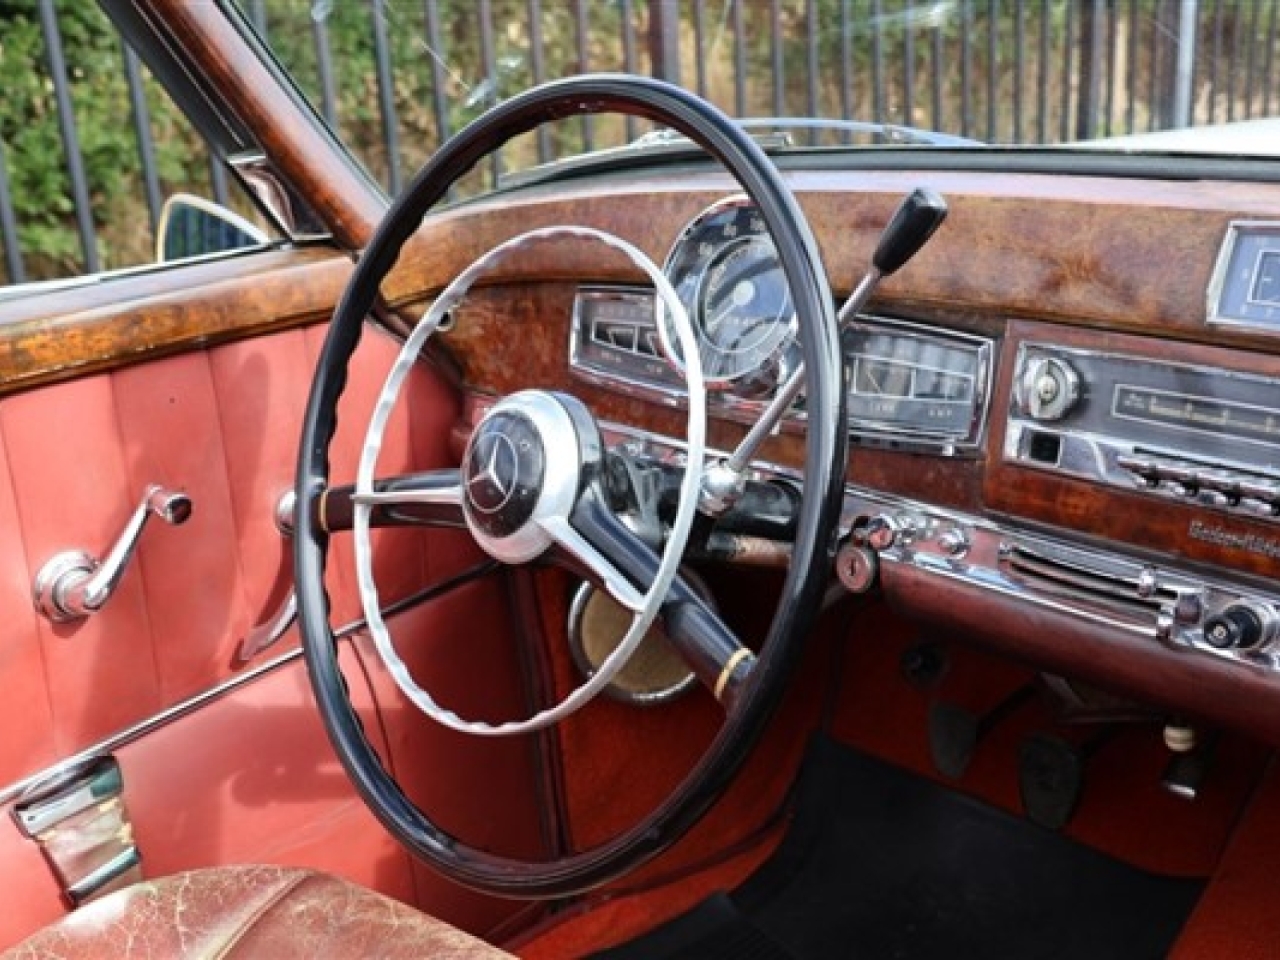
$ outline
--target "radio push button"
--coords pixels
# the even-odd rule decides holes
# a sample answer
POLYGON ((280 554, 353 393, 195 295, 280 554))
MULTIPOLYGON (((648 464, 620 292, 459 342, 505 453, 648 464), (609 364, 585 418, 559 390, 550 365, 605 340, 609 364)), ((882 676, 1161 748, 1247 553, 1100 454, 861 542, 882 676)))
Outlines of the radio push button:
POLYGON ((1195 498, 1199 494, 1201 478, 1195 465, 1177 462, 1159 464, 1158 471, 1160 478, 1175 495, 1188 499, 1195 498))
POLYGON ((1240 480, 1239 476, 1228 471, 1211 468, 1196 470, 1196 479, 1201 491, 1201 499, 1211 505, 1230 507, 1236 506, 1241 500, 1240 480))
POLYGON ((1249 477, 1238 480, 1238 488, 1241 495, 1240 508, 1254 514, 1266 517, 1280 516, 1280 482, 1264 478, 1249 477))
POLYGON ((1140 486, 1151 488, 1158 487, 1161 477, 1158 464, 1154 461, 1127 454, 1121 454, 1116 459, 1117 466, 1133 475, 1140 486))

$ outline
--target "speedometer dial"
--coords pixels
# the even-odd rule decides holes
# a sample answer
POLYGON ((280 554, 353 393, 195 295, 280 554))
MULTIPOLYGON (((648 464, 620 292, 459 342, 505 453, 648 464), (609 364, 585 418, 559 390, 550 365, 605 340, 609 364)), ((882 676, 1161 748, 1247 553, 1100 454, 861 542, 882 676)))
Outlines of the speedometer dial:
MULTIPOLYGON (((771 239, 756 208, 746 198, 732 198, 712 206, 687 227, 668 257, 664 270, 689 313, 697 335, 704 374, 709 386, 722 387, 762 370, 778 356, 794 333, 794 316, 788 287, 771 239)), ((682 371, 685 365, 675 330, 660 308, 659 337, 666 356, 682 371)))

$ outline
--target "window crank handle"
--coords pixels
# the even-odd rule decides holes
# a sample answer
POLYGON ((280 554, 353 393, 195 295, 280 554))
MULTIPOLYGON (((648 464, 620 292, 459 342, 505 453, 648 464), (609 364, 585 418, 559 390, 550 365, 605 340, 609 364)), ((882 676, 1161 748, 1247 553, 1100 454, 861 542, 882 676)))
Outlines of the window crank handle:
POLYGON ((150 518, 155 516, 172 525, 184 524, 192 513, 192 500, 187 494, 154 485, 148 487, 115 543, 101 561, 84 550, 71 550, 58 553, 47 561, 37 574, 32 590, 36 609, 54 622, 69 622, 83 619, 101 609, 114 593, 136 551, 139 540, 150 518))

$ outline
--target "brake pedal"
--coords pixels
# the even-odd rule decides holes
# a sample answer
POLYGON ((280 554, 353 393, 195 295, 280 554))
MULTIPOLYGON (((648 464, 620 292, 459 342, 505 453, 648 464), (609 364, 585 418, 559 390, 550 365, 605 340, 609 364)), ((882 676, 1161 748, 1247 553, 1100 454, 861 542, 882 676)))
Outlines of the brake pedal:
POLYGON ((1076 808, 1083 790, 1085 759, 1075 747, 1060 738, 1045 734, 1033 734, 1024 741, 1019 750, 1019 789, 1023 807, 1027 818, 1038 825, 1051 829, 1060 829, 1068 823, 1076 808))
POLYGON ((1116 732, 1115 727, 1107 727, 1078 746, 1056 736, 1041 733, 1028 736, 1019 749, 1019 788, 1025 814, 1030 821, 1049 829, 1061 829, 1071 820, 1083 791, 1085 773, 1088 761, 1116 732))

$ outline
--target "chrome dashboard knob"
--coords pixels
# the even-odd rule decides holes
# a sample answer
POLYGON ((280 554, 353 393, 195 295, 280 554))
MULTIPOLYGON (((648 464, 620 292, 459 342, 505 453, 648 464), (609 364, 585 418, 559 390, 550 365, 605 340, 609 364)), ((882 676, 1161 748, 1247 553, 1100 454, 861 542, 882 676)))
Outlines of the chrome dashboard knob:
POLYGON ((970 550, 970 538, 964 529, 960 527, 953 527, 938 535, 937 544, 944 554, 953 558, 963 557, 970 550))
POLYGON ((1276 616, 1269 606, 1243 601, 1230 605, 1206 618, 1203 629, 1204 640, 1210 645, 1219 649, 1236 649, 1249 650, 1259 648, 1271 639, 1275 632, 1276 616))
POLYGON ((898 542, 902 526, 896 518, 885 515, 870 518, 865 528, 865 543, 874 550, 880 552, 890 549, 898 542))
POLYGON ((1036 355, 1028 359, 1016 385, 1016 399, 1020 407, 1032 418, 1039 421, 1052 421, 1062 419, 1080 399, 1081 383, 1079 375, 1067 361, 1055 356, 1036 355))

